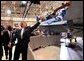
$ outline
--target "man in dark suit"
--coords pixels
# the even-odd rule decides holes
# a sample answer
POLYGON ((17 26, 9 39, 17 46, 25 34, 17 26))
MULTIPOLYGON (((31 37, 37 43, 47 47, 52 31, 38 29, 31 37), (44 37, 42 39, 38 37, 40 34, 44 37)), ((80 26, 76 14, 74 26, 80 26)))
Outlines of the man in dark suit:
POLYGON ((3 53, 2 42, 2 33, 3 31, 1 26, 1 35, 0 46, 0 60, 2 60, 3 53))
POLYGON ((3 52, 2 44, 2 40, 0 40, 0 60, 2 60, 3 52))
POLYGON ((5 53, 6 59, 8 59, 8 49, 9 51, 9 60, 13 59, 12 58, 12 42, 11 44, 12 38, 12 28, 13 27, 9 26, 8 25, 7 30, 4 31, 3 36, 3 41, 5 53))
POLYGON ((3 46, 2 48, 3 44, 2 46, 3 42, 3 32, 4 28, 5 27, 1 26, 1 35, 0 46, 0 60, 2 60, 3 52, 3 46))
POLYGON ((21 29, 17 31, 16 30, 15 37, 12 39, 15 41, 17 37, 18 43, 16 45, 14 56, 14 60, 18 60, 20 55, 21 52, 22 54, 22 60, 27 60, 27 53, 28 43, 30 42, 30 38, 32 31, 38 27, 40 23, 38 20, 37 23, 33 26, 31 27, 27 26, 27 23, 23 21, 22 21, 20 25, 22 29, 21 29))

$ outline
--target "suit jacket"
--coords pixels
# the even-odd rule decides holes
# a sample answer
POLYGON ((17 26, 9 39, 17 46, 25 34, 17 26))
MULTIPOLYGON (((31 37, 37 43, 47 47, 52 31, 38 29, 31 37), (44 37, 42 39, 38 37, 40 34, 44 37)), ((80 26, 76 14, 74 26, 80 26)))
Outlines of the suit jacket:
POLYGON ((2 45, 2 41, 0 39, 0 58, 3 54, 3 50, 2 45))
POLYGON ((8 31, 4 31, 3 34, 3 42, 4 44, 8 44, 10 41, 10 37, 8 31))
POLYGON ((23 48, 28 47, 28 42, 29 44, 31 34, 33 30, 37 28, 37 25, 38 27, 40 23, 38 21, 34 26, 30 27, 29 26, 25 28, 23 34, 23 38, 21 38, 21 29, 16 31, 15 36, 13 38, 13 43, 16 39, 16 37, 18 41, 16 45, 17 46, 21 48, 22 47, 23 48))
POLYGON ((3 50, 2 45, 3 41, 2 43, 3 40, 2 39, 3 36, 1 34, 0 46, 0 56, 4 55, 3 54, 3 50))

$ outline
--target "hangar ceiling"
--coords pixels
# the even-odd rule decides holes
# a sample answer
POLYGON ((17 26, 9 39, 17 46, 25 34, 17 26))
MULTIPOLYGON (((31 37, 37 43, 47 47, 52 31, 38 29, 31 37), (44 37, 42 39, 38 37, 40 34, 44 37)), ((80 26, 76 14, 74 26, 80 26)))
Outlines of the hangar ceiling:
MULTIPOLYGON (((26 3, 24 6, 21 2, 23 1, 1 1, 1 17, 21 17, 19 18, 26 17, 27 18, 32 17, 36 17, 34 16, 39 15, 46 11, 51 12, 56 8, 60 6, 63 1, 40 1, 40 4, 33 4, 32 5, 30 1, 26 1, 26 3), (8 10, 11 10, 11 14, 9 15, 7 14, 8 10), (29 8, 29 5, 30 3, 31 5, 29 8), (28 11, 27 13, 27 9, 29 9, 28 11)), ((72 1, 71 7, 70 8, 67 12, 67 16, 66 14, 65 19, 70 20, 68 19, 73 19, 75 23, 76 22, 84 24, 83 23, 83 1, 72 1)))

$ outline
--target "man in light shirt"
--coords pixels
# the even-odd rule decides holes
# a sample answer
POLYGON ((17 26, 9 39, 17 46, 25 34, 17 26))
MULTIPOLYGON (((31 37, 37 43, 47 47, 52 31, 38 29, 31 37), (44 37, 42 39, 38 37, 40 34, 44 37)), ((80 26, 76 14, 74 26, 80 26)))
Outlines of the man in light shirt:
POLYGON ((32 34, 33 30, 34 30, 39 26, 40 22, 38 19, 37 22, 34 26, 31 27, 26 25, 28 24, 24 21, 22 21, 20 25, 21 27, 21 29, 17 30, 14 37, 13 38, 13 43, 17 38, 18 41, 16 45, 15 51, 14 54, 14 60, 19 60, 20 54, 21 52, 22 56, 22 60, 27 60, 27 55, 28 51, 27 53, 28 50, 27 50, 29 42, 30 42, 30 37, 32 34))

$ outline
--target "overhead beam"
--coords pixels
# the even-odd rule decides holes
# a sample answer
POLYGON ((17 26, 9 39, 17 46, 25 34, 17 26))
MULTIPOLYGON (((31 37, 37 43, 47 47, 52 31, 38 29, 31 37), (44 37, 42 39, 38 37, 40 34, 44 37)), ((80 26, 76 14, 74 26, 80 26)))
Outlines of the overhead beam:
POLYGON ((30 2, 31 3, 27 3, 26 9, 22 18, 25 18, 29 10, 32 3, 30 2))

